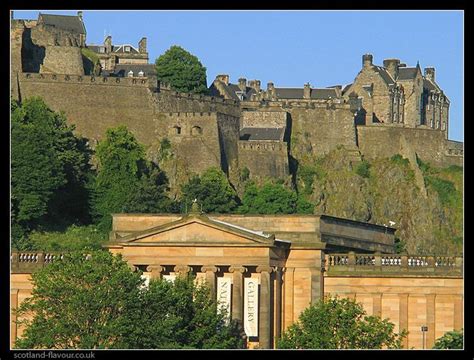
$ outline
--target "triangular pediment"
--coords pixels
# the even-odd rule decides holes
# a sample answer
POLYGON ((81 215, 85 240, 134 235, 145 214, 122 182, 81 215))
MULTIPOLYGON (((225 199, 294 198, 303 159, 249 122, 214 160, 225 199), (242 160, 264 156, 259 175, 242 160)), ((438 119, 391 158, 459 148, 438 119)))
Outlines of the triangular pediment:
POLYGON ((185 245, 218 246, 272 246, 274 243, 274 235, 268 235, 220 221, 211 219, 205 216, 186 216, 179 220, 153 228, 128 235, 123 238, 117 239, 116 242, 125 245, 168 245, 187 246, 185 245))

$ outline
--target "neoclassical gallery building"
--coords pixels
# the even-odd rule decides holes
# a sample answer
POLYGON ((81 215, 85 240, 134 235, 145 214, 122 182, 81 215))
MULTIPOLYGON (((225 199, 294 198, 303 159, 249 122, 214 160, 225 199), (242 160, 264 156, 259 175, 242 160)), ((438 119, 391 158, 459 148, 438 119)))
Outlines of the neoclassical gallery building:
MULTIPOLYGON (((462 258, 451 257, 402 255, 394 253, 394 228, 322 215, 238 215, 204 214, 194 208, 186 215, 168 214, 113 214, 113 230, 106 246, 112 253, 121 253, 132 269, 141 269, 145 278, 165 278, 171 280, 183 274, 192 273, 197 279, 207 280, 220 305, 228 308, 232 318, 240 320, 246 333, 248 347, 273 348, 282 331, 298 319, 299 314, 312 303, 327 295, 353 298, 362 303, 367 313, 389 318, 395 325, 395 332, 405 329, 410 332, 404 343, 405 348, 431 348, 438 337, 451 330, 463 328, 463 287, 462 258)), ((47 265, 55 255, 40 253, 13 253, 11 268, 11 309, 15 308, 31 294, 30 274, 36 268, 47 265)), ((15 316, 12 310, 11 328, 11 345, 23 330, 15 324, 15 316)))

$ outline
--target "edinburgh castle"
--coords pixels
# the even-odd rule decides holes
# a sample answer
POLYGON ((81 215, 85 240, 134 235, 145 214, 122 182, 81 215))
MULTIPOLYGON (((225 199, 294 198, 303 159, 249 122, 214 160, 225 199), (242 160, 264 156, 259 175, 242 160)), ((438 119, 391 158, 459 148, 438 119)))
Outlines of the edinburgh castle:
POLYGON ((148 58, 145 37, 136 45, 113 45, 110 35, 102 45, 89 46, 86 42, 86 28, 81 16, 68 16, 40 14, 37 20, 12 20, 11 42, 12 52, 11 90, 13 98, 19 99, 40 95, 53 110, 64 111, 69 121, 76 125, 77 132, 89 139, 92 147, 104 136, 106 129, 124 123, 147 148, 149 157, 156 161, 161 139, 169 139, 177 156, 173 169, 169 169, 171 181, 186 178, 192 173, 198 173, 211 166, 219 166, 234 184, 241 169, 248 168, 251 178, 288 178, 294 171, 294 164, 314 159, 341 145, 353 153, 354 160, 387 157, 397 154, 415 154, 421 159, 439 166, 463 163, 463 144, 448 139, 450 101, 436 82, 435 68, 408 67, 397 59, 385 59, 382 66, 375 65, 371 54, 363 54, 361 69, 351 85, 316 88, 306 83, 302 88, 283 88, 270 83, 263 89, 259 80, 238 79, 237 83, 232 83, 228 75, 218 75, 209 88, 210 96, 179 93, 157 80, 148 58), (84 48, 94 52, 101 60, 95 70, 83 53, 84 48))

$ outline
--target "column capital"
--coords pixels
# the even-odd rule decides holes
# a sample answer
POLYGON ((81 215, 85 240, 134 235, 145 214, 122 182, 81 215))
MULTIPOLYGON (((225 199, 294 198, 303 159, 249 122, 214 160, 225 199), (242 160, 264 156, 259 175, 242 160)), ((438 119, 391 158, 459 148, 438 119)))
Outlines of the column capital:
POLYGON ((180 274, 184 274, 185 275, 191 271, 191 267, 190 267, 187 265, 177 265, 174 267, 174 271, 180 274))
POLYGON ((233 265, 229 267, 229 272, 233 273, 235 272, 239 272, 243 274, 243 273, 247 272, 247 268, 243 266, 237 265, 233 265))
POLYGON ((161 273, 164 269, 164 267, 160 265, 148 265, 146 269, 147 272, 154 272, 161 273))
POLYGON ((201 267, 201 272, 211 272, 215 273, 221 270, 217 267, 213 265, 205 265, 201 267))
POLYGON ((256 270, 258 273, 265 272, 270 273, 274 271, 274 268, 270 266, 264 265, 260 266, 259 265, 256 269, 256 270))
POLYGON ((132 272, 134 272, 138 269, 137 268, 135 265, 128 263, 127 263, 128 266, 132 272))

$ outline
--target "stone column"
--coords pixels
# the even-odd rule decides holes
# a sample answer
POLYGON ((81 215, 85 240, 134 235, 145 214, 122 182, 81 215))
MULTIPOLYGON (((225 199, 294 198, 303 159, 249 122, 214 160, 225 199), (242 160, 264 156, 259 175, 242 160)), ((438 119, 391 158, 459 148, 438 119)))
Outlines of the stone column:
POLYGON ((186 265, 176 265, 174 268, 174 272, 177 273, 177 276, 184 277, 186 277, 191 270, 191 267, 190 267, 186 265))
POLYGON ((257 266, 257 272, 260 273, 260 290, 259 313, 259 344, 260 348, 268 349, 271 348, 271 320, 272 316, 271 311, 271 286, 270 275, 273 270, 273 268, 269 266, 257 266))
POLYGON ((246 267, 234 265, 229 268, 229 272, 233 273, 232 288, 232 319, 237 320, 243 327, 243 273, 247 271, 246 267))
POLYGON ((146 268, 147 272, 151 272, 151 278, 154 279, 161 279, 162 274, 161 274, 164 269, 165 268, 159 265, 150 265, 146 268))
POLYGON ((201 271, 206 274, 206 280, 210 289, 212 298, 215 299, 216 297, 216 274, 219 270, 219 268, 213 265, 204 265, 206 266, 202 266, 201 271))
POLYGON ((275 275, 274 280, 274 315, 275 319, 274 320, 274 332, 275 340, 279 338, 281 334, 282 316, 282 303, 283 299, 282 294, 282 269, 275 266, 274 271, 275 275))

